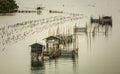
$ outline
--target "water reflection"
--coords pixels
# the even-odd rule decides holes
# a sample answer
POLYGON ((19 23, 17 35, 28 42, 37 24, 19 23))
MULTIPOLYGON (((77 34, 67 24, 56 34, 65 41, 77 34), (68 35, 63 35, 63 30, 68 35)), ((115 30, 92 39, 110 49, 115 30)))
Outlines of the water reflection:
POLYGON ((101 34, 105 35, 106 38, 110 32, 112 28, 112 26, 108 25, 104 25, 104 26, 97 24, 93 24, 92 23, 91 28, 89 32, 89 35, 90 33, 93 39, 94 39, 96 35, 101 34))
POLYGON ((37 73, 41 74, 44 74, 44 68, 45 70, 44 61, 37 60, 39 61, 35 61, 31 63, 31 74, 39 74, 37 73))
POLYGON ((78 57, 74 57, 76 58, 72 58, 73 66, 73 70, 74 74, 77 74, 78 72, 78 65, 79 65, 78 61, 78 57))
POLYGON ((107 39, 112 29, 112 17, 106 16, 103 17, 99 17, 99 19, 95 19, 91 18, 90 20, 90 24, 87 25, 87 32, 88 32, 86 36, 87 38, 87 45, 90 46, 91 49, 91 42, 92 44, 91 40, 93 39, 94 41, 96 37, 97 36, 101 35, 106 37, 107 39))
POLYGON ((44 64, 44 65, 37 67, 32 67, 31 65, 31 74, 47 74, 51 73, 49 74, 63 73, 68 73, 67 69, 65 72, 65 69, 63 72, 63 68, 64 69, 68 66, 69 66, 69 69, 68 69, 71 74, 77 74, 78 70, 78 65, 79 67, 78 62, 78 57, 74 58, 70 57, 61 57, 54 59, 50 59, 43 62, 40 64, 44 64))
POLYGON ((92 42, 91 41, 96 39, 98 37, 103 36, 108 39, 109 36, 112 29, 112 26, 108 25, 106 25, 102 26, 98 24, 95 24, 91 25, 91 28, 87 36, 87 41, 89 42, 87 42, 91 48, 91 44, 92 42))

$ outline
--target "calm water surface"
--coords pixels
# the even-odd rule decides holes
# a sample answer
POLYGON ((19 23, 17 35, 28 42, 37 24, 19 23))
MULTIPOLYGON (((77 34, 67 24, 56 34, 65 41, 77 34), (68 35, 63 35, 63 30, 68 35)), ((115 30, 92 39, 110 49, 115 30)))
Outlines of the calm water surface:
MULTIPOLYGON (((4 50, 3 49, 1 45, 0 49, 0 74, 120 74, 120 39, 119 41, 120 35, 120 20, 119 22, 120 16, 120 1, 118 0, 34 0, 36 1, 30 0, 16 0, 20 7, 20 9, 33 9, 38 6, 44 6, 46 10, 45 9, 41 15, 37 15, 36 13, 32 14, 33 13, 28 14, 24 13, 16 13, 11 16, 0 16, 0 27, 1 27, 17 23, 18 22, 26 21, 30 20, 39 19, 45 18, 53 16, 59 16, 62 14, 50 14, 46 11, 47 9, 62 10, 66 12, 83 14, 83 18, 77 21, 64 23, 64 24, 71 25, 75 24, 75 23, 79 26, 83 26, 87 23, 89 23, 89 19, 91 15, 92 16, 96 18, 100 15, 108 15, 112 16, 113 20, 113 26, 106 37, 104 33, 102 33, 96 34, 95 37, 88 37, 84 34, 80 35, 78 35, 79 53, 79 54, 78 58, 74 59, 70 57, 61 57, 56 59, 50 60, 45 60, 44 62, 44 66, 38 69, 31 70, 30 59, 30 49, 29 45, 35 42, 41 42, 41 40, 47 36, 48 36, 48 32, 46 30, 35 34, 13 43, 6 44, 4 50)), ((52 27, 51 31, 54 28, 52 27)))

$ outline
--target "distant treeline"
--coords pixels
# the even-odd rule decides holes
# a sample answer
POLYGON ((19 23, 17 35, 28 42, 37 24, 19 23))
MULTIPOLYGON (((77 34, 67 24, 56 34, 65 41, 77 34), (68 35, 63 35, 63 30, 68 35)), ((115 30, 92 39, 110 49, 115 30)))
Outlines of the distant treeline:
POLYGON ((16 3, 16 1, 14 0, 0 0, 0 13, 12 13, 17 11, 19 7, 16 3))

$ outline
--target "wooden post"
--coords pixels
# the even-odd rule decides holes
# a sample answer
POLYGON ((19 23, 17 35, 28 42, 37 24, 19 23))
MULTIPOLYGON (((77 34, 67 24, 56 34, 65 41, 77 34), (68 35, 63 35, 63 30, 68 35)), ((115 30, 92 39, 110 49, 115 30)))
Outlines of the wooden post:
POLYGON ((44 45, 42 48, 41 59, 42 60, 44 60, 44 47, 45 49, 44 45))
POLYGON ((74 35, 73 48, 72 53, 72 57, 76 57, 74 56, 78 55, 78 44, 77 39, 78 39, 76 35, 76 26, 75 24, 74 30, 74 34, 72 35, 74 35))

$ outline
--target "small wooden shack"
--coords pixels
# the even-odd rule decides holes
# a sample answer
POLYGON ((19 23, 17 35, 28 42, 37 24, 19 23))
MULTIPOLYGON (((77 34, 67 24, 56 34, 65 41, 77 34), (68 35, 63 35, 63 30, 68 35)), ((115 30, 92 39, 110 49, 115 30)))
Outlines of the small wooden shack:
POLYGON ((37 7, 37 14, 41 14, 43 12, 41 10, 45 9, 43 8, 45 7, 37 7))
POLYGON ((40 56, 42 61, 44 57, 44 49, 45 49, 44 45, 37 43, 35 43, 29 46, 31 46, 31 66, 39 66, 40 64, 40 58, 39 60, 40 56))
POLYGON ((108 25, 112 26, 112 17, 110 16, 103 16, 101 17, 100 15, 98 19, 93 19, 93 17, 90 18, 90 23, 93 24, 93 23, 98 24, 104 25, 108 25))
POLYGON ((104 16, 100 19, 102 19, 102 22, 100 22, 104 25, 111 25, 112 27, 112 17, 110 16, 104 16))
POLYGON ((42 53, 42 49, 44 46, 43 45, 38 43, 35 43, 31 45, 31 53, 35 53, 40 54, 42 53))
POLYGON ((46 38, 46 49, 48 54, 49 52, 49 57, 54 57, 59 56, 59 53, 58 52, 60 51, 59 47, 61 38, 53 36, 50 36, 46 38))
POLYGON ((90 22, 91 24, 95 23, 95 24, 99 23, 99 19, 95 19, 92 17, 90 18, 90 22))

